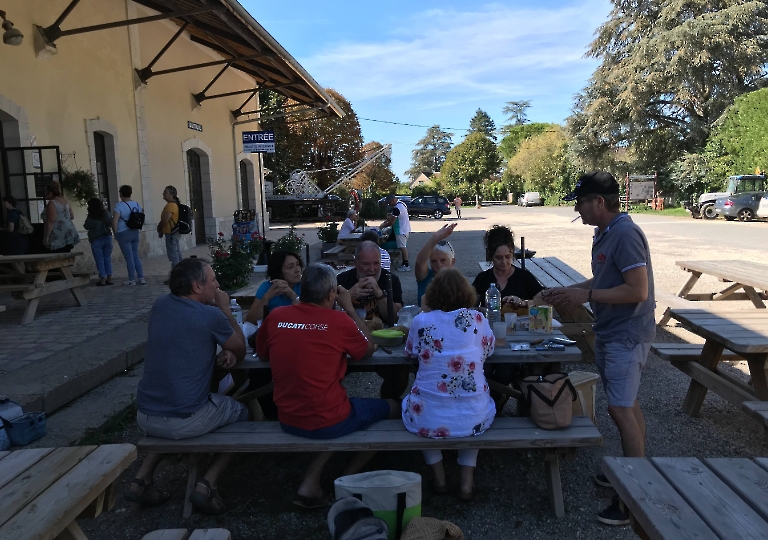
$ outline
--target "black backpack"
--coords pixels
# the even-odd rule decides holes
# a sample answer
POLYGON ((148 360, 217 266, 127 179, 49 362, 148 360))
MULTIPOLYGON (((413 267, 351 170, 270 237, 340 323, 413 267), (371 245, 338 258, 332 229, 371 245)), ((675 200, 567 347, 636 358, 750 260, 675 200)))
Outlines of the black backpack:
POLYGON ((179 217, 178 222, 173 225, 171 229, 171 234, 178 232, 182 234, 189 234, 192 232, 191 225, 191 210, 189 206, 183 204, 177 203, 179 217))
POLYGON ((126 224, 129 229, 142 229, 145 221, 145 214, 141 210, 140 206, 132 207, 127 203, 125 203, 129 208, 130 212, 128 220, 123 220, 126 224))

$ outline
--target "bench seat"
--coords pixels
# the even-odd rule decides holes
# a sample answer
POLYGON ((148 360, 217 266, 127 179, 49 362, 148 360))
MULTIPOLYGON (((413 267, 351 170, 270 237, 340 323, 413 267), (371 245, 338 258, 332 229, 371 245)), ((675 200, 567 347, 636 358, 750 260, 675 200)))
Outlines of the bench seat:
POLYGON ((742 410, 759 421, 764 425, 767 435, 768 433, 768 401, 746 401, 742 403, 742 410))
POLYGON ((697 309, 701 307, 701 305, 664 291, 656 289, 654 292, 655 299, 658 306, 666 306, 662 316, 659 320, 657 324, 662 327, 666 326, 670 319, 671 318, 670 309, 697 309))
MULTIPOLYGON (((695 361, 699 359, 702 353, 703 345, 698 344, 662 343, 652 343, 651 351, 664 360, 675 362, 682 361, 695 361)), ((721 356, 721 360, 733 361, 744 360, 738 354, 724 348, 721 356)))
POLYGON ((346 247, 346 246, 341 245, 337 245, 323 252, 323 256, 330 255, 335 255, 343 253, 347 248, 346 247))
POLYGON ((231 533, 225 529, 199 529, 192 531, 185 529, 165 529, 154 531, 145 535, 141 540, 231 540, 231 533))
POLYGON ((228 425, 208 434, 191 439, 175 440, 147 437, 138 443, 140 452, 155 453, 192 453, 192 464, 184 512, 185 518, 192 514, 188 499, 194 486, 197 473, 197 460, 201 453, 227 452, 234 453, 277 452, 366 451, 401 451, 405 450, 473 448, 488 449, 545 449, 545 469, 550 502, 558 518, 565 516, 560 479, 558 453, 571 454, 578 447, 602 446, 602 436, 590 419, 583 416, 575 416, 570 427, 562 430, 547 431, 536 426, 530 418, 497 418, 489 429, 479 436, 462 438, 436 439, 425 438, 408 432, 400 419, 385 420, 378 422, 367 428, 336 439, 315 440, 294 436, 283 432, 278 422, 241 422, 228 425))

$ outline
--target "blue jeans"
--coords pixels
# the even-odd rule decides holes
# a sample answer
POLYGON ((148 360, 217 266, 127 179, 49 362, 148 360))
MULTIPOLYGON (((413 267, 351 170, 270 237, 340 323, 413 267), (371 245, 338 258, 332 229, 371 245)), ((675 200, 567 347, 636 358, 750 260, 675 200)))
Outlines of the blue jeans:
POLYGON ((140 233, 139 229, 130 229, 117 233, 115 237, 126 261, 129 281, 134 281, 138 274, 138 279, 143 279, 144 277, 142 264, 138 254, 140 233))
POLYGON ((166 249, 168 258, 171 263, 172 270, 182 259, 182 255, 179 243, 181 235, 179 232, 171 234, 164 234, 166 249))
POLYGON ((112 235, 104 235, 90 242, 92 252, 100 278, 112 275, 111 257, 113 249, 112 235))

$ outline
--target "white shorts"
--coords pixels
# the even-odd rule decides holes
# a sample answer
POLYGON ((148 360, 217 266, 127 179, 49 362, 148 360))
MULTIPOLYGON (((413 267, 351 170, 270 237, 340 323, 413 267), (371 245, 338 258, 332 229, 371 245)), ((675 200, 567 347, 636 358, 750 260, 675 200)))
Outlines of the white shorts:
POLYGON ((396 244, 398 248, 406 248, 407 246, 408 234, 399 234, 401 235, 396 235, 396 244))

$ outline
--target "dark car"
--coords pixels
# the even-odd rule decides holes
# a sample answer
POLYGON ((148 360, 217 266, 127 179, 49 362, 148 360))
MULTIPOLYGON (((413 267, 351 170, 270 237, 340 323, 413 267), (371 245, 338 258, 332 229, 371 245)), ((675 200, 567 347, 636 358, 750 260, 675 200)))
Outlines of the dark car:
POLYGON ((715 211, 718 215, 722 215, 726 220, 732 221, 737 219, 740 221, 752 221, 755 217, 761 200, 765 192, 744 192, 734 194, 728 197, 718 198, 715 203, 715 211))
MULTIPOLYGON (((403 202, 407 206, 410 202, 412 198, 408 195, 396 195, 399 201, 403 202)), ((381 198, 378 202, 378 207, 383 208, 387 206, 386 196, 381 198)))
POLYGON ((451 213, 449 202, 445 197, 439 196, 421 196, 412 199, 407 205, 409 216, 418 216, 423 215, 432 216, 436 219, 441 219, 443 216, 451 213))

